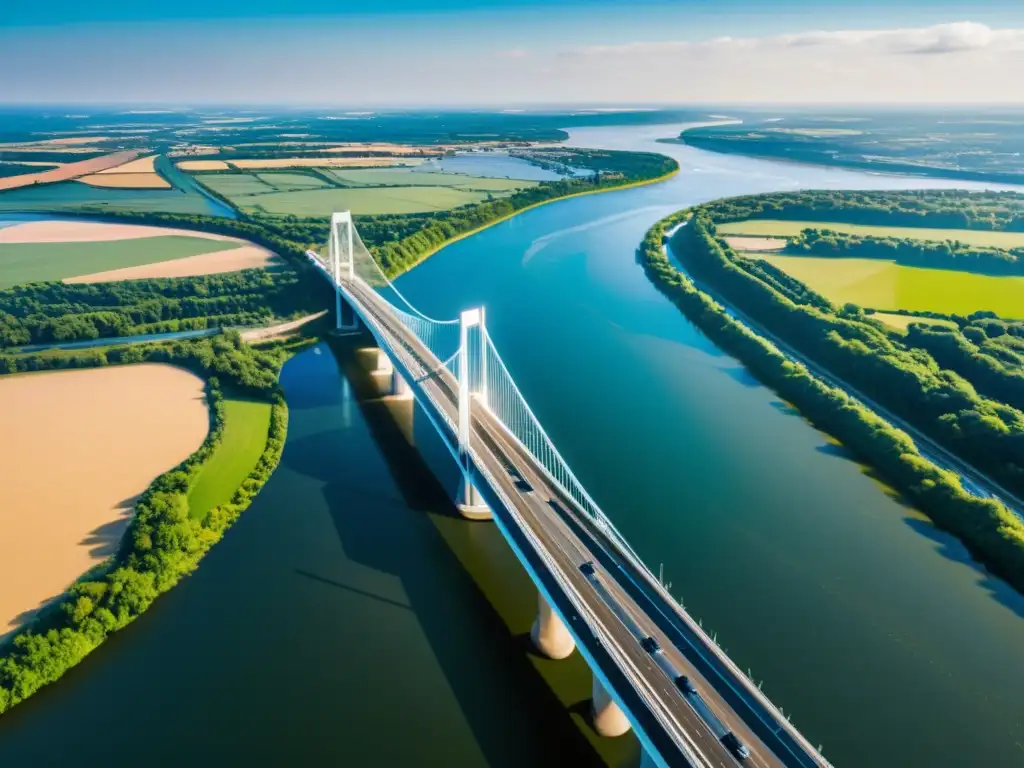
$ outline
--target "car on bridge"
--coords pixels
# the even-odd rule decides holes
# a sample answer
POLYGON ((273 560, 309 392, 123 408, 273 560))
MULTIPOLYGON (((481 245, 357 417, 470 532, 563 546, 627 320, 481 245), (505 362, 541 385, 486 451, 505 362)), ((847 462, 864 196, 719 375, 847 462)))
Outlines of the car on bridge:
POLYGON ((720 738, 721 743, 741 762, 750 756, 750 750, 736 736, 731 730, 720 738))
POLYGON ((690 680, 686 675, 679 675, 675 680, 676 685, 684 694, 691 695, 696 695, 697 691, 690 680))

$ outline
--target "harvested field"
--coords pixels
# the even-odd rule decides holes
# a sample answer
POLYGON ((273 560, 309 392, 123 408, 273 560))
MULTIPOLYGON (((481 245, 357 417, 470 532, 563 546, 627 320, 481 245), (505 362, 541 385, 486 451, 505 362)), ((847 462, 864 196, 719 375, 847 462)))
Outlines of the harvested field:
POLYGON ((67 163, 57 168, 36 173, 9 177, 0 177, 0 190, 11 189, 38 184, 43 184, 64 181, 98 173, 103 170, 117 166, 136 158, 141 152, 137 150, 128 150, 77 162, 67 163))
POLYGON ((229 272, 243 269, 282 266, 283 262, 268 250, 243 240, 223 235, 172 228, 78 220, 27 221, 0 229, 0 286, 17 284, 37 280, 67 280, 71 282, 93 282, 150 277, 179 277, 229 272))
POLYGON ((242 241, 214 241, 203 237, 169 235, 162 237, 104 242, 24 243, 5 245, 0 253, 0 288, 31 282, 60 280, 107 271, 180 259, 220 251, 240 249, 242 241))
POLYGON ((176 167, 184 171, 213 171, 228 170, 228 166, 226 162, 221 160, 185 160, 176 163, 176 167))
POLYGON ((102 172, 77 179, 78 182, 98 187, 132 189, 169 189, 173 186, 157 173, 116 173, 102 172))
POLYGON ((273 253, 259 246, 253 245, 244 245, 233 249, 120 268, 73 277, 63 280, 67 283, 94 283, 149 278, 173 278, 225 273, 244 269, 282 267, 286 263, 273 253))
POLYGON ((769 251, 777 251, 783 249, 787 243, 786 239, 762 237, 753 237, 733 236, 724 238, 725 242, 732 248, 738 251, 760 252, 769 251))
POLYGON ((155 161, 158 156, 154 154, 136 159, 118 166, 100 172, 100 174, 152 174, 156 172, 154 165, 155 161))
POLYGON ((113 223, 70 219, 63 220, 29 221, 0 229, 0 244, 9 243, 42 243, 111 241, 173 235, 181 235, 216 240, 235 240, 227 236, 190 230, 143 225, 113 223))
POLYGON ((133 501, 155 477, 179 463, 200 446, 210 426, 201 379, 186 371, 166 365, 150 364, 0 377, 0 427, 6 438, 0 446, 0 461, 4 467, 5 501, 0 510, 0 635, 18 627, 89 568, 108 558, 114 551, 129 520, 133 501))

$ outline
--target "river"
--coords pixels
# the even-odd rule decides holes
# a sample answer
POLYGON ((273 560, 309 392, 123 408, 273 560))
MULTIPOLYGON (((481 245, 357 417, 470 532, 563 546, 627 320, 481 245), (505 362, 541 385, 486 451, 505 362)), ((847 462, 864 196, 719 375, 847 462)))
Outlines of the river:
MULTIPOLYGON (((683 171, 667 183, 544 205, 444 249, 400 281, 406 295, 435 317, 483 303, 492 337, 532 407, 584 484, 646 561, 664 572, 686 604, 837 766, 1006 766, 1024 763, 1024 665, 1024 600, 972 564, 962 547, 887 489, 709 342, 657 293, 634 261, 635 248, 652 221, 685 205, 726 195, 805 187, 934 187, 941 183, 715 155, 653 139, 678 134, 678 126, 574 130, 576 145, 663 151, 679 159, 683 171)), ((349 356, 341 356, 346 377, 323 345, 288 362, 281 377, 293 410, 282 466, 242 518, 196 573, 59 683, 0 719, 0 764, 68 764, 75 755, 124 766, 144 752, 152 764, 246 760, 253 764, 368 762, 384 765, 576 765, 602 759, 621 766, 636 756, 628 737, 611 746, 591 739, 584 724, 587 676, 579 661, 543 663, 525 652, 533 592, 491 525, 463 523, 446 513, 444 497, 458 478, 424 419, 400 414, 401 431, 369 393, 349 356), (410 433, 441 481, 435 482, 401 435, 410 433), (543 744, 557 737, 569 754, 550 753, 543 744), (170 735, 153 747, 156 729, 170 735)))

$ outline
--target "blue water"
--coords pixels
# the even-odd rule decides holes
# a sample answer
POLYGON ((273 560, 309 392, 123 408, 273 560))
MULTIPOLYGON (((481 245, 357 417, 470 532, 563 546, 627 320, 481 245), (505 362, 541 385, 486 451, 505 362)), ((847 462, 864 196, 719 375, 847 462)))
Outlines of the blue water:
MULTIPOLYGON (((485 304, 491 334, 532 406, 584 484, 651 566, 662 563, 673 590, 734 655, 837 766, 1015 766, 1024 764, 1024 599, 973 565, 963 548, 885 488, 712 344, 652 287, 635 260, 636 246, 655 219, 688 204, 725 195, 804 187, 935 187, 967 184, 870 175, 712 154, 652 140, 680 132, 675 126, 574 130, 578 145, 665 152, 678 158, 683 173, 659 185, 562 201, 527 212, 444 249, 400 281, 407 295, 436 317, 485 304)), ((503 765, 580 764, 541 744, 565 707, 554 706, 527 664, 525 628, 496 621, 478 585, 486 583, 531 605, 535 597, 494 528, 427 514, 444 505, 422 493, 430 478, 409 476, 417 458, 394 449, 383 422, 368 418, 379 399, 358 397, 326 356, 313 350, 289 363, 281 377, 292 410, 283 463, 252 507, 190 578, 58 684, 0 719, 0 764, 133 765, 142 753, 152 765, 272 764, 503 765), (454 522, 467 547, 455 554, 441 521, 454 522), (173 736, 153 748, 154 723, 173 736), (118 750, 95 734, 115 734, 118 750)), ((439 469, 442 495, 453 490, 454 467, 426 425, 417 420, 414 442, 439 469)), ((570 700, 574 719, 587 709, 585 691, 570 700)))

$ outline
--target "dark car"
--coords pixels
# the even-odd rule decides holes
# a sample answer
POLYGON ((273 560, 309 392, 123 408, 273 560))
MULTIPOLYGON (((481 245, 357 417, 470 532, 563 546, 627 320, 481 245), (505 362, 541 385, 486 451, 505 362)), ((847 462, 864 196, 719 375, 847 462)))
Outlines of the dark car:
POLYGON ((580 571, 586 576, 593 576, 595 573, 595 568, 593 562, 588 561, 580 566, 580 571))
POLYGON ((736 737, 734 733, 730 731, 721 738, 721 742, 738 760, 742 761, 750 756, 750 750, 736 737))
POLYGON ((653 654, 661 650, 657 641, 653 637, 649 636, 644 638, 641 642, 643 649, 650 654, 653 654))
POLYGON ((696 694, 697 692, 694 686, 686 675, 679 675, 675 681, 678 688, 685 694, 696 694))

